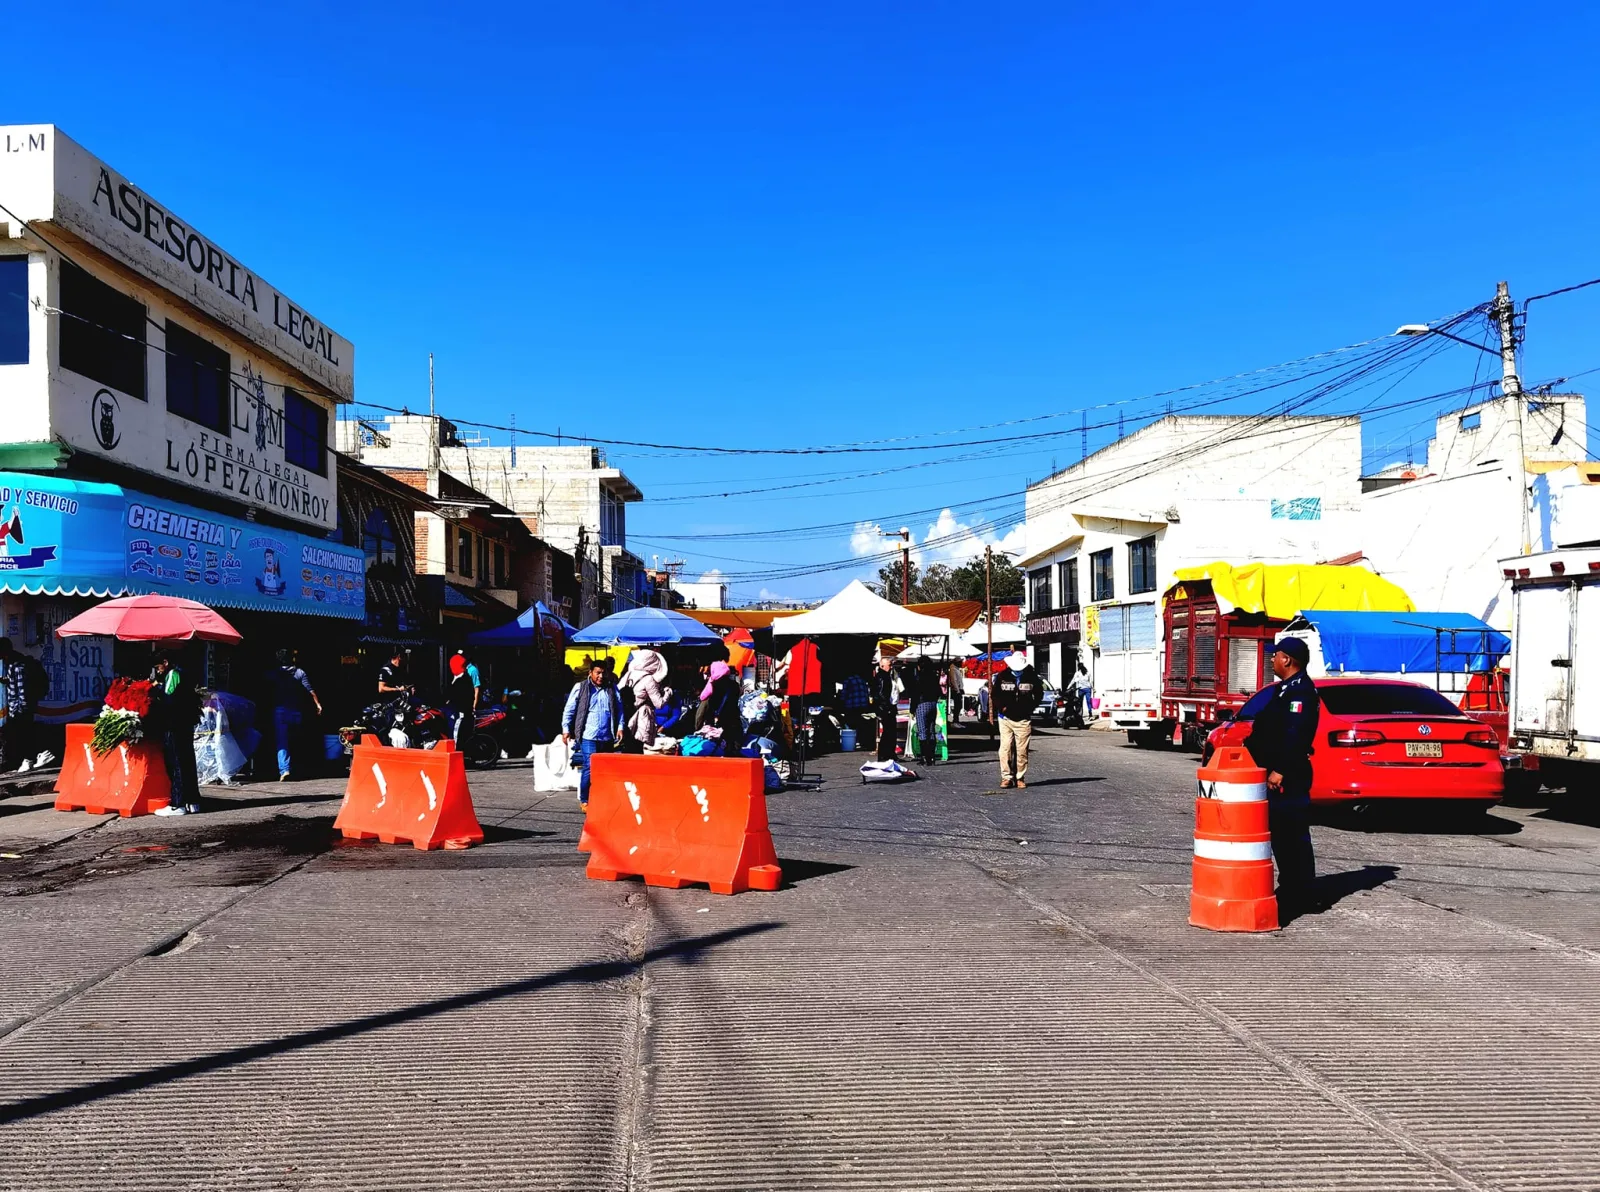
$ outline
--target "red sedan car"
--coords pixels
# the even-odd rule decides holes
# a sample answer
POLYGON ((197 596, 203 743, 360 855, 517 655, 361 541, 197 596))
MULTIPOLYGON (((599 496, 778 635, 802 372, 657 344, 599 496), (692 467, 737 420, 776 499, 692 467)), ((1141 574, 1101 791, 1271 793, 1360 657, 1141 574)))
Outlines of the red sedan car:
MULTIPOLYGON (((1314 683, 1323 702, 1313 761, 1312 802, 1354 804, 1378 800, 1433 799, 1488 808, 1501 799, 1505 785, 1497 735, 1479 721, 1464 714, 1449 699, 1431 688, 1405 681, 1329 677, 1314 683)), ((1207 761, 1218 746, 1243 744, 1255 716, 1272 696, 1276 684, 1255 694, 1232 719, 1212 730, 1203 753, 1207 761)))

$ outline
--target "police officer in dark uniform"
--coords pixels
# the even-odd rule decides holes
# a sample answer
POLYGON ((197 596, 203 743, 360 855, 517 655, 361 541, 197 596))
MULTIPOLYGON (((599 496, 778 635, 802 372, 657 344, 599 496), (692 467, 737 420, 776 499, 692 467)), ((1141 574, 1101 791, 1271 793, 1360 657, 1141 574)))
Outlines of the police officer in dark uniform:
POLYGON ((1315 865, 1309 827, 1312 756, 1320 714, 1320 697, 1304 669, 1310 658, 1305 640, 1287 636, 1276 641, 1271 658, 1272 671, 1280 680, 1267 704, 1257 716, 1245 744, 1256 764, 1267 770, 1269 821, 1273 854, 1278 866, 1278 895, 1280 909, 1291 915, 1312 908, 1315 865))

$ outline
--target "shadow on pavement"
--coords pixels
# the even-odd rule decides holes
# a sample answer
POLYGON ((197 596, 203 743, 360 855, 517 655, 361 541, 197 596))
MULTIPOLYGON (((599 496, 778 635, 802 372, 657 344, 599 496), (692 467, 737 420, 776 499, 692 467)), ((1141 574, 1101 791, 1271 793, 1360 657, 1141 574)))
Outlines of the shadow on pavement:
POLYGON ((502 825, 481 824, 484 835, 483 845, 495 844, 538 837, 549 837, 557 835, 557 831, 516 828, 502 825))
POLYGON ((782 888, 792 888, 796 883, 854 869, 854 865, 780 857, 779 862, 782 873, 782 888))
POLYGON ((783 927, 781 922, 763 922, 673 942, 650 950, 636 961, 624 960, 580 964, 538 976, 413 1005, 275 1039, 222 1051, 0 1105, 0 1125, 19 1121, 215 1071, 356 1036, 566 984, 596 984, 628 976, 654 961, 673 959, 694 964, 704 952, 732 941, 783 927))
POLYGON ((1313 823, 1360 833, 1376 833, 1492 836, 1513 835, 1522 832, 1522 824, 1480 809, 1461 809, 1437 805, 1438 801, 1421 800, 1416 803, 1372 804, 1363 809, 1329 808, 1313 808, 1313 823))
POLYGON ((1316 893, 1318 901, 1324 909, 1330 908, 1349 895, 1383 886, 1394 880, 1399 871, 1397 866, 1386 864, 1374 865, 1365 865, 1361 869, 1321 875, 1316 880, 1316 893))
POLYGON ((1048 786, 1071 785, 1107 781, 1103 776, 1079 776, 1077 777, 1066 777, 1028 780, 1026 789, 1031 789, 1048 786))
POLYGON ((201 793, 200 804, 203 813, 241 810, 245 809, 324 802, 343 798, 343 791, 324 793, 309 792, 256 798, 231 798, 210 793, 203 789, 201 793))

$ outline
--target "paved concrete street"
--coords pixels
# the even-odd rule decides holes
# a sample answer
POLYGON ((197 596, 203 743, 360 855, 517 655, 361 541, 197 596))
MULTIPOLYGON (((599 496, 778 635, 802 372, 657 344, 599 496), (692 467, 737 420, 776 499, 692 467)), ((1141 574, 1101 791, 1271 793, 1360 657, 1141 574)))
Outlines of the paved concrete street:
POLYGON ((572 796, 536 796, 521 765, 472 778, 487 843, 464 854, 332 841, 338 782, 238 787, 201 818, 118 821, 55 813, 37 791, 0 801, 0 939, 0 1186, 9 1189, 1020 1189, 1595 1189, 1600 1183, 1600 804, 1554 799, 1441 830, 1403 822, 1317 827, 1318 861, 1333 908, 1268 936, 1220 936, 1186 926, 1194 757, 1132 749, 1117 734, 1040 734, 1027 790, 1003 792, 978 742, 915 785, 861 786, 851 756, 823 758, 824 788, 770 799, 785 888, 730 898, 584 879, 572 796))

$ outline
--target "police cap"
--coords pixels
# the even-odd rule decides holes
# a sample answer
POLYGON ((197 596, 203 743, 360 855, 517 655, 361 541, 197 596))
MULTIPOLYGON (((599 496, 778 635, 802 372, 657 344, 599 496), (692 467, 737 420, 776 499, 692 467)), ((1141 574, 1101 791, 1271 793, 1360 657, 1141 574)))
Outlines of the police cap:
POLYGON ((1282 653, 1294 660, 1303 667, 1309 664, 1309 649, 1305 640, 1297 637, 1283 637, 1276 641, 1273 648, 1273 653, 1282 653))

